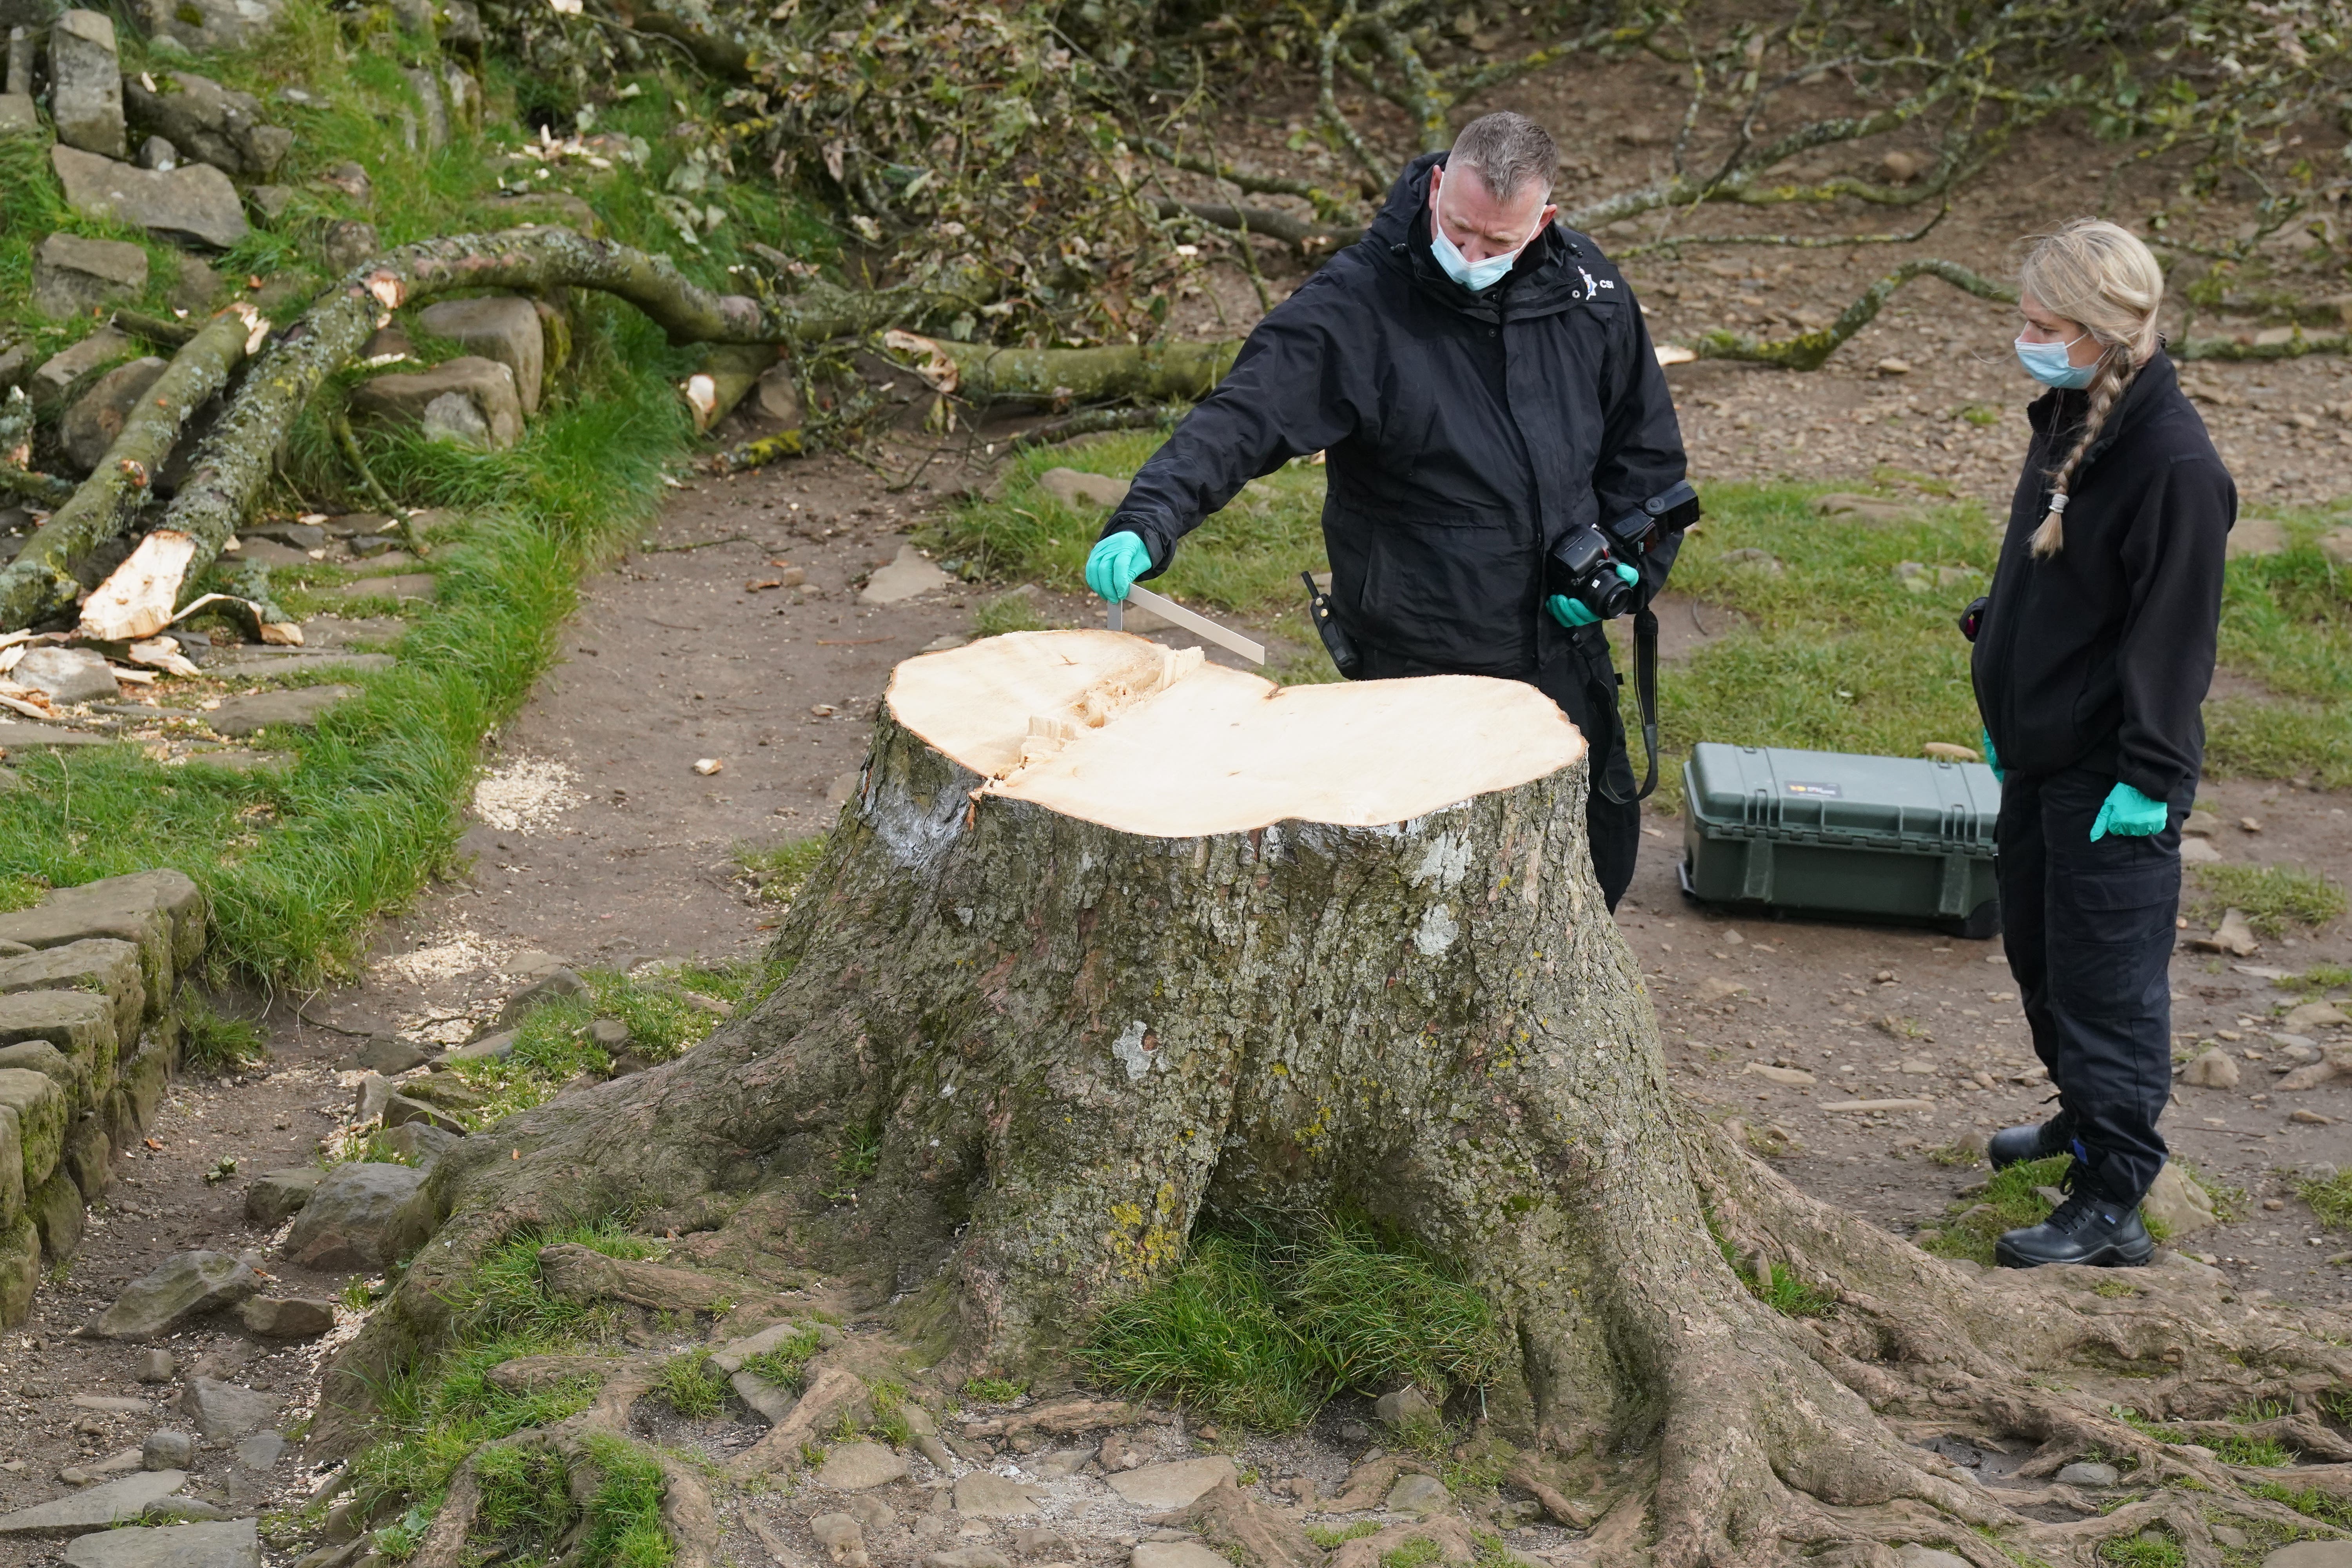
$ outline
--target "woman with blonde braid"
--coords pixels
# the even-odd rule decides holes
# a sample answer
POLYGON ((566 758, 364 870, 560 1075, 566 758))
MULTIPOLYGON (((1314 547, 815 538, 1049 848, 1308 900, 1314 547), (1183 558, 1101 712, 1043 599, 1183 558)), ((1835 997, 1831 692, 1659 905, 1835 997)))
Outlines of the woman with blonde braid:
POLYGON ((2164 277, 2147 247, 2125 228, 2080 219, 2037 241, 2021 268, 2019 358, 2028 374, 2053 389, 2029 407, 2032 437, 1990 594, 1965 616, 1988 758, 2004 784, 1996 833, 1997 877, 2005 944, 2037 1051, 2059 1093, 2055 1118, 1997 1133, 1988 1151, 1993 1166, 2071 1152, 2067 1201, 2042 1224, 2005 1233, 1995 1247, 2001 1266, 2145 1264, 2154 1248, 2136 1207, 2167 1158, 2157 1121, 2170 1095, 2168 976, 2179 884, 2179 826, 2195 797, 2204 740, 2200 710, 2213 671, 2226 537, 2236 517, 2235 486, 2179 384, 2156 331, 2164 277))

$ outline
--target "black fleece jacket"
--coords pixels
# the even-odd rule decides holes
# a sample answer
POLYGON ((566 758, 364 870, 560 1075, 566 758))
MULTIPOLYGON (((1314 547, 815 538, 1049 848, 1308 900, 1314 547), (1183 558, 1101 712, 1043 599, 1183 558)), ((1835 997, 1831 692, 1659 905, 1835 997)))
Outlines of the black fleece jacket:
POLYGON ((2236 517, 2236 488, 2161 350, 2141 370, 2074 477, 2059 553, 2037 561, 2029 547, 2052 494, 2047 475, 2080 432, 2087 398, 2083 392, 2052 392, 2028 409, 2033 434, 1972 660, 1975 693, 2001 767, 2028 774, 2046 774, 2081 764, 2107 771, 2150 798, 2185 806, 2193 801, 2205 742, 2200 710, 2214 668, 2226 539, 2236 517))
MULTIPOLYGON (((1156 576, 1182 536, 1255 479, 1296 457, 1327 450, 1328 490, 1323 520, 1338 617, 1360 646, 1409 665, 1460 672, 1525 678, 1566 648, 1570 635, 1540 609, 1545 554, 1577 526, 1626 517, 1683 479, 1685 458, 1671 398, 1629 285, 1590 238, 1553 225, 1530 242, 1506 280, 1475 297, 1446 278, 1429 251, 1427 178, 1442 153, 1418 158, 1400 178, 1364 239, 1341 252, 1257 324, 1225 379, 1143 468, 1103 532, 1134 531, 1147 542, 1156 576)), ((1670 517, 1642 566, 1655 594, 1696 506, 1670 517)))

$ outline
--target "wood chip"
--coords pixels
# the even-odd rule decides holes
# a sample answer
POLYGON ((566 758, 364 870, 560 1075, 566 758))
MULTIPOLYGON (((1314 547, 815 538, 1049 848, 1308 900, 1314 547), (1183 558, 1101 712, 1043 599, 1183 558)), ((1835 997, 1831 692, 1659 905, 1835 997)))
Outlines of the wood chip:
POLYGON ((697 774, 707 776, 716 774, 723 769, 724 763, 720 758, 701 758, 693 763, 693 770, 697 774))

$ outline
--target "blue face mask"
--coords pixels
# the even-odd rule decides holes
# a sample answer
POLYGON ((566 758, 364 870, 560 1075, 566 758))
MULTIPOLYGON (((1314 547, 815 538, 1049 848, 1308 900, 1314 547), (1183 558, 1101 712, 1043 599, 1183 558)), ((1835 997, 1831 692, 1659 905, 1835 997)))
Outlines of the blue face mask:
POLYGON ((2069 353, 2073 343, 2030 342, 2021 338, 2013 342, 2016 355, 2027 374, 2039 383, 2059 389, 2079 389, 2087 385, 2095 374, 2096 364, 2079 366, 2070 363, 2069 353))
POLYGON ((1474 263, 1467 260, 1446 234, 1433 207, 1430 225, 1433 254, 1448 277, 1473 294, 1482 293, 1500 280, 1511 270, 1527 242, 1523 240, 1520 247, 1507 253, 1474 263))

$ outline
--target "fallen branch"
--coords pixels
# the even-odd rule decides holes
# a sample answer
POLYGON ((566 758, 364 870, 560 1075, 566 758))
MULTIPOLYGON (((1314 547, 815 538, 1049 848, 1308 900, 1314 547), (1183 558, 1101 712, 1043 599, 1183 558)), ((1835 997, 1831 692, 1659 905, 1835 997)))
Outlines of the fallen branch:
POLYGON ((1187 215, 1223 229, 1237 229, 1278 239, 1305 258, 1325 258, 1361 238, 1362 229, 1334 229, 1309 223, 1285 213, 1266 208, 1161 199, 1157 205, 1159 216, 1164 219, 1187 215))
MULTIPOLYGON (((376 507, 396 519, 406 520, 407 510, 395 501, 376 478, 353 429, 346 406, 338 406, 329 417, 330 428, 338 448, 360 482, 362 490, 376 507)), ((414 546, 417 542, 412 531, 409 542, 414 546)))
MULTIPOLYGON (((269 324, 247 304, 238 303, 221 310, 184 344, 148 393, 140 398, 92 474, 26 542, 15 560, 0 571, 0 624, 13 630, 72 605, 81 591, 69 567, 121 530, 148 492, 152 477, 173 450, 187 417, 221 390, 232 371, 259 342, 269 324)), ((144 637, 162 628, 159 622, 128 635, 144 637)))
POLYGON ((2165 345, 2168 355, 2178 362, 2206 360, 2247 362, 2292 359, 2315 354, 2352 354, 2352 333, 2336 333, 2305 336, 2299 331, 2285 341, 2265 342, 2226 338, 2187 339, 2165 345))
POLYGON ((1167 404, 1148 406, 1086 410, 1042 424, 1017 436, 1011 446, 1015 452, 1053 445, 1082 436, 1103 432, 1155 427, 1171 428, 1190 411, 1190 404, 1167 404))
POLYGON ((204 324, 150 316, 131 310, 118 310, 111 318, 112 324, 122 331, 154 345, 176 351, 194 339, 204 324))
MULTIPOLYGON (((1282 176, 1244 173, 1231 164, 1180 151, 1155 138, 1141 136, 1136 139, 1137 144, 1152 156, 1173 166, 1229 184, 1246 194, 1294 195, 1310 201, 1319 213, 1342 209, 1348 198, 1307 182, 1282 176)), ((1376 199, 1384 194, 1384 188, 1368 180, 1360 183, 1358 195, 1376 199)))
POLYGON ((1035 400, 1058 405, 1133 399, 1160 402, 1197 400, 1207 395, 1226 373, 1242 345, 1236 341, 1204 342, 1170 341, 1077 349, 1010 349, 892 331, 884 335, 886 348, 923 358, 916 370, 936 390, 978 403, 1035 400))
POLYGON ((774 347, 763 344, 719 344, 707 351, 700 367, 689 375, 680 388, 698 431, 706 431, 729 415, 754 387, 764 372, 778 362, 774 347))
MULTIPOLYGON (((811 342, 874 331, 900 316, 971 301, 945 292, 904 290, 857 293, 829 286, 814 287, 789 298, 719 294, 687 280, 667 259, 561 227, 548 226, 436 239, 404 247, 355 269, 323 296, 268 350, 197 454, 193 470, 161 524, 195 542, 174 595, 211 563, 248 513, 268 480, 285 433, 326 380, 352 361, 367 337, 394 310, 457 289, 503 289, 537 292, 571 286, 610 293, 631 303, 662 327, 671 342, 750 344, 811 342)), ((0 601, 0 630, 19 626, 73 602, 54 578, 46 595, 0 601)))
POLYGON ((1745 235, 1676 236, 1612 252, 1612 259, 1621 264, 1636 258, 1662 252, 1679 258, 1679 251, 1687 247, 1749 247, 1807 249, 1832 249, 1865 246, 1916 243, 1937 228, 1950 211, 1948 202, 1924 225, 1906 234, 1885 233, 1811 237, 1780 234, 1745 235))
POLYGON ((1802 372, 1818 369, 1843 344, 1874 319, 1898 289, 1916 277, 1932 276, 1980 299, 2015 303, 2017 291, 1954 263, 1936 258, 1916 258, 1904 263, 1868 287, 1830 326, 1784 340, 1760 340, 1718 329, 1706 333, 1690 346, 1691 357, 1769 363, 1802 372))

